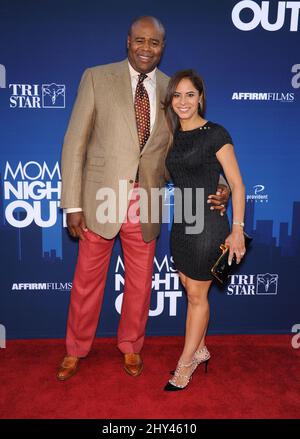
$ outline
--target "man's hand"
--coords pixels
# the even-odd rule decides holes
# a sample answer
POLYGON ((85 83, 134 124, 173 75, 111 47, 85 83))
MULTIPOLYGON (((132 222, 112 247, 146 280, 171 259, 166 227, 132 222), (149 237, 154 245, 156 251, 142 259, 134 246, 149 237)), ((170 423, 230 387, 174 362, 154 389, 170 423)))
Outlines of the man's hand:
POLYGON ((67 213, 67 224, 68 230, 70 234, 73 238, 78 238, 82 240, 84 240, 84 233, 89 229, 87 229, 85 220, 83 212, 77 212, 73 213, 67 213))
POLYGON ((209 195, 208 198, 207 203, 211 203, 213 205, 209 208, 212 210, 218 210, 220 211, 220 215, 223 216, 226 211, 226 206, 228 202, 230 194, 230 191, 228 187, 224 185, 220 184, 218 184, 216 194, 214 195, 209 195))

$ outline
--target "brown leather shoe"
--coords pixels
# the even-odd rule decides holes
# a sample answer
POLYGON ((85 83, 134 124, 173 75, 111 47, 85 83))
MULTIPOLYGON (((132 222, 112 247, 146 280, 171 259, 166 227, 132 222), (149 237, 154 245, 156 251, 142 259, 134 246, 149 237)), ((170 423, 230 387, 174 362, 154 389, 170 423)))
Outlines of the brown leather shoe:
POLYGON ((124 368, 127 373, 132 376, 137 376, 141 374, 143 368, 143 364, 142 359, 140 354, 136 353, 125 353, 124 356, 124 368))
POLYGON ((73 376, 76 372, 78 367, 79 359, 79 358, 71 356, 65 356, 63 361, 61 364, 57 374, 57 378, 62 381, 66 380, 73 376))

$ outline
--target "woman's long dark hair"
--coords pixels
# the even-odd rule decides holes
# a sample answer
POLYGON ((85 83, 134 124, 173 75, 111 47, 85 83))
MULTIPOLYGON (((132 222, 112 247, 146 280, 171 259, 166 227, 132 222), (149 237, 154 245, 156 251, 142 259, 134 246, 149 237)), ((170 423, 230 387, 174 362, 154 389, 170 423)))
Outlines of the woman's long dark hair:
POLYGON ((191 69, 176 72, 171 78, 168 85, 165 99, 163 105, 167 123, 171 134, 170 145, 173 140, 174 133, 180 126, 179 117, 174 111, 172 107, 172 101, 177 87, 179 83, 182 79, 189 79, 197 90, 198 90, 201 98, 198 109, 198 114, 202 117, 204 117, 206 108, 206 102, 204 82, 200 75, 195 71, 191 69))

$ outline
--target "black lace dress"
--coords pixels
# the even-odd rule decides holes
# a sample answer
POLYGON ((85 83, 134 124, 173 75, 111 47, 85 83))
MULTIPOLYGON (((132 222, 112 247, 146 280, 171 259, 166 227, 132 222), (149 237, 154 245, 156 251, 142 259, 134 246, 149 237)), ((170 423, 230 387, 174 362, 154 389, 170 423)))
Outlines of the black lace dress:
POLYGON ((192 222, 182 207, 182 221, 178 222, 173 221, 171 236, 171 250, 176 268, 188 277, 197 280, 212 280, 210 270, 219 253, 219 246, 229 234, 230 230, 227 215, 221 216, 218 210, 211 210, 207 200, 208 195, 215 194, 222 168, 216 157, 216 152, 226 144, 233 143, 229 134, 221 125, 208 121, 203 127, 187 131, 177 131, 174 136, 174 141, 166 159, 166 165, 170 173, 175 187, 174 206, 174 213, 181 202, 176 193, 176 187, 181 190, 183 204, 189 212, 194 215, 198 212, 197 219, 192 222), (196 199, 196 188, 204 188, 203 202, 199 190, 200 198, 196 199), (187 227, 194 227, 198 223, 198 228, 193 229, 195 233, 187 233, 187 227), (201 226, 201 218, 204 218, 203 231, 199 230, 201 226), (189 191, 184 192, 184 188, 190 188, 189 191))

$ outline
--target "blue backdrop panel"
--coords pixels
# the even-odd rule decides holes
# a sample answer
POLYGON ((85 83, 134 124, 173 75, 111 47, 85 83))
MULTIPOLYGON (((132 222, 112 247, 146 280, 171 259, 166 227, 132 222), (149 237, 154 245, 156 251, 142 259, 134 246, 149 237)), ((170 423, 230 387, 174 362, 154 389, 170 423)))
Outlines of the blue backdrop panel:
MULTIPOLYGON (((123 60, 126 56, 126 37, 129 23, 136 16, 148 14, 159 17, 167 28, 167 44, 160 68, 169 75, 180 69, 193 67, 205 78, 208 100, 207 118, 224 125, 232 135, 247 190, 246 229, 254 238, 252 249, 237 273, 223 290, 213 287, 210 294, 211 312, 210 333, 261 333, 288 332, 299 319, 300 296, 295 278, 299 270, 300 242, 300 201, 296 179, 300 166, 299 137, 300 81, 299 37, 299 2, 190 0, 175 8, 172 0, 102 2, 94 0, 47 0, 41 1, 1 0, 0 5, 0 137, 1 150, 0 173, 0 207, 1 267, 0 323, 5 326, 8 338, 45 337, 64 337, 71 284, 76 261, 77 243, 69 238, 59 206, 60 192, 60 156, 63 139, 81 75, 86 67, 123 60)), ((183 334, 186 300, 170 255, 169 244, 170 225, 165 223, 158 242, 154 269, 150 316, 147 329, 148 334, 183 334)), ((112 257, 98 335, 113 335, 116 331, 121 303, 124 273, 121 248, 117 239, 112 257)), ((165 205, 172 210, 172 187, 166 187, 165 205)))

